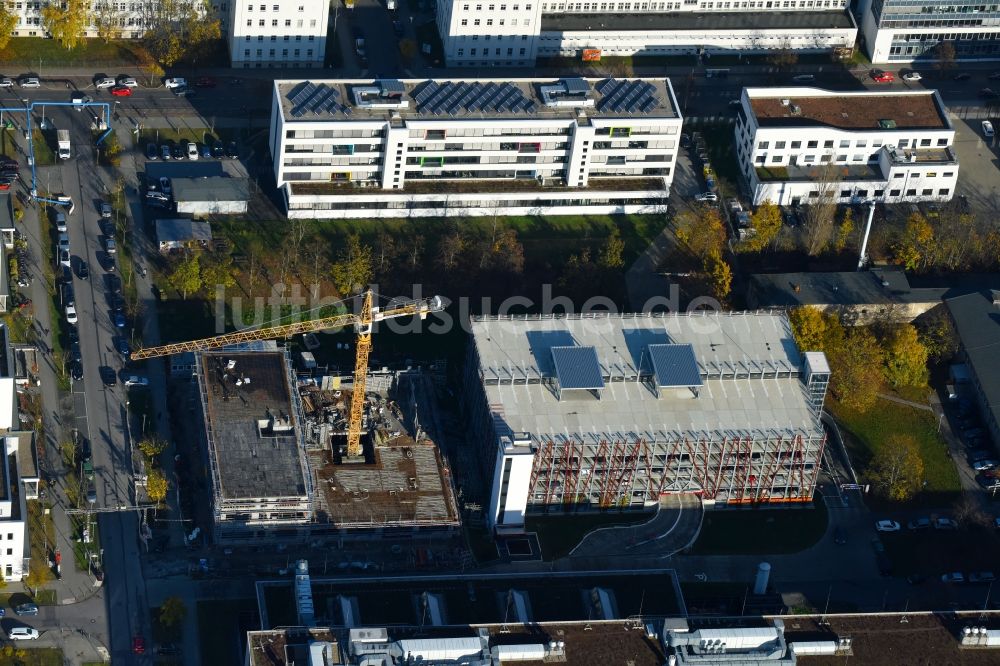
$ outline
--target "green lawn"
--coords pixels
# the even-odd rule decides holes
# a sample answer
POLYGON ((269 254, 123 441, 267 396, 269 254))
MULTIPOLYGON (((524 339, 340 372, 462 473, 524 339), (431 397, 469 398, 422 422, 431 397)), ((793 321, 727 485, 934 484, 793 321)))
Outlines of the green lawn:
POLYGON ((732 125, 725 124, 698 128, 705 140, 710 162, 717 176, 720 195, 738 192, 739 175, 738 164, 733 148, 734 129, 732 125))
POLYGON ((566 556, 582 539, 585 535, 596 529, 615 526, 627 526, 648 521, 653 517, 652 513, 645 512, 641 513, 604 512, 589 514, 585 513, 569 515, 529 516, 525 520, 526 532, 536 532, 544 560, 553 560, 566 556))
POLYGON ((3 321, 6 325, 10 342, 19 343, 26 343, 35 341, 36 334, 32 328, 32 320, 28 317, 22 314, 21 310, 4 313, 2 316, 3 321))
POLYGON ((813 508, 715 510, 706 512, 700 534, 691 551, 693 555, 748 554, 773 554, 798 552, 815 544, 825 533, 828 520, 827 510, 824 502, 817 502, 813 508))
POLYGON ((62 650, 55 648, 30 648, 26 649, 19 646, 18 652, 23 652, 23 658, 16 654, 7 656, 0 650, 0 666, 62 666, 65 662, 62 650))
MULTIPOLYGON (((6 157, 18 160, 20 162, 20 155, 15 148, 15 137, 13 131, 9 131, 0 129, 0 154, 6 157)), ((23 121, 23 114, 18 114, 19 119, 23 121)))
POLYGON ((888 436, 895 434, 912 436, 918 444, 924 465, 925 489, 914 499, 919 503, 938 506, 945 505, 954 500, 961 488, 957 471, 945 443, 937 433, 938 419, 930 412, 883 400, 879 400, 867 413, 861 413, 847 408, 833 400, 828 400, 828 407, 835 416, 844 432, 855 467, 861 474, 871 458, 888 436))
POLYGON ((54 165, 56 160, 52 145, 50 145, 48 141, 50 133, 54 146, 55 136, 55 131, 43 131, 35 127, 32 131, 32 137, 33 153, 36 166, 43 166, 54 165))
MULTIPOLYGON (((19 64, 33 68, 32 72, 44 77, 48 75, 46 68, 52 66, 81 64, 90 67, 96 67, 116 65, 135 65, 137 61, 136 54, 142 47, 134 41, 113 41, 107 44, 99 39, 84 39, 82 43, 71 50, 63 48, 53 39, 26 37, 18 37, 9 41, 6 47, 0 50, 0 61, 9 64, 19 64)), ((109 71, 108 75, 115 75, 114 71, 109 71)))

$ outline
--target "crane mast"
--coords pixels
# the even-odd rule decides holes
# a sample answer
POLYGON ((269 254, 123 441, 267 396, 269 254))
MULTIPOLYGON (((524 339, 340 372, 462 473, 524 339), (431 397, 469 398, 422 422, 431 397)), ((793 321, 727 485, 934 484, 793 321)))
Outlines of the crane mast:
POLYGON ((442 299, 438 296, 428 299, 408 301, 381 309, 373 307, 373 292, 367 289, 362 295, 361 313, 348 313, 288 324, 233 332, 208 338, 138 349, 131 354, 132 360, 140 360, 187 352, 203 351, 246 342, 290 337, 294 335, 354 325, 357 333, 354 379, 348 427, 347 456, 356 458, 362 454, 361 439, 363 411, 368 364, 371 349, 373 324, 382 320, 407 316, 418 316, 424 319, 428 313, 444 310, 442 299))
POLYGON ((362 455, 362 447, 360 442, 368 362, 371 345, 372 319, 372 294, 370 290, 364 294, 361 312, 355 326, 357 333, 355 367, 349 422, 347 453, 348 457, 356 457, 362 455))

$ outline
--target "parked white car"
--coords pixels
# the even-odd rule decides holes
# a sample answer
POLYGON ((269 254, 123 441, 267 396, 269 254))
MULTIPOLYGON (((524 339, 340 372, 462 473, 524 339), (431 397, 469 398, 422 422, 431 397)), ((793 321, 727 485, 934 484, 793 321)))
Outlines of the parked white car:
POLYGON ((695 196, 695 200, 701 202, 714 202, 718 201, 718 195, 712 192, 705 192, 699 194, 695 196))
POLYGON ((995 133, 994 128, 991 122, 987 120, 982 122, 982 130, 984 137, 988 138, 992 138, 995 133))
POLYGON ((22 88, 40 88, 40 82, 39 78, 35 77, 22 77, 19 81, 19 86, 22 88))
POLYGON ((876 522, 875 526, 877 531, 882 532, 896 532, 901 530, 901 526, 900 523, 892 520, 881 520, 876 522))
POLYGON ((187 154, 187 158, 193 161, 199 159, 199 152, 196 143, 192 142, 188 142, 186 148, 187 154))
POLYGON ((71 304, 66 306, 65 311, 66 319, 68 323, 73 324, 77 324, 78 318, 76 310, 75 305, 71 304))
POLYGON ((34 627, 13 627, 8 631, 8 635, 11 640, 34 640, 39 638, 39 632, 34 627))
POLYGON ((117 85, 129 88, 133 88, 138 87, 138 83, 134 77, 128 76, 122 76, 118 77, 117 85))
POLYGON ((174 77, 176 78, 169 78, 165 79, 164 83, 165 87, 169 89, 181 87, 186 87, 187 85, 186 79, 182 78, 174 77))
POLYGON ((103 77, 95 81, 94 85, 96 89, 104 89, 113 87, 117 84, 114 78, 108 77, 103 77))
POLYGON ((922 80, 922 76, 918 72, 912 71, 902 75, 901 78, 906 81, 918 81, 922 80))
POLYGON ((131 387, 138 386, 145 387, 149 385, 149 381, 146 377, 135 375, 129 375, 124 381, 124 385, 131 387))
POLYGON ((14 87, 14 80, 9 77, 2 77, 0 80, 0 88, 10 88, 14 87))

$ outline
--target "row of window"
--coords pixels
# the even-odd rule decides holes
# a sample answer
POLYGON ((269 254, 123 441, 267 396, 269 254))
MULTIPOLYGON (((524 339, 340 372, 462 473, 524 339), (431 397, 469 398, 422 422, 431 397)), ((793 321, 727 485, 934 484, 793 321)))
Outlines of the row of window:
MULTIPOLYGON (((366 202, 330 201, 291 203, 288 209, 343 210, 372 209, 437 209, 454 208, 456 203, 446 201, 414 201, 410 200, 392 201, 379 200, 366 202)), ((531 198, 520 200, 505 200, 501 203, 506 207, 548 207, 613 205, 618 206, 641 205, 660 205, 666 201, 661 197, 635 198, 595 197, 580 199, 543 199, 531 198)), ((481 202, 461 202, 463 207, 475 207, 486 208, 496 204, 492 200, 481 202)))
MULTIPOLYGON (((267 12, 267 4, 259 4, 259 12, 267 12)), ((277 12, 281 11, 281 6, 278 4, 273 4, 272 7, 273 11, 277 12)), ((254 4, 247 4, 247 12, 254 12, 254 4)), ((304 12, 305 6, 303 5, 298 5, 297 12, 304 12)))
MULTIPOLYGON (((707 10, 730 10, 741 9, 745 10, 768 9, 843 9, 846 5, 845 0, 763 0, 712 2, 701 2, 685 0, 684 5, 698 5, 698 9, 707 10)), ((542 4, 542 13, 630 12, 635 11, 675 11, 681 9, 681 3, 618 2, 620 3, 574 2, 575 3, 542 4)))
MULTIPOLYGON (((257 35, 255 39, 259 42, 264 41, 264 35, 257 35)), ((277 42, 277 36, 271 34, 269 42, 277 42)), ((282 41, 286 42, 290 41, 290 35, 283 35, 282 41)), ((298 42, 302 41, 302 35, 295 35, 294 41, 298 42)), ((250 35, 245 35, 245 41, 250 42, 254 37, 250 35)), ((315 40, 315 35, 309 35, 306 40, 310 42, 315 40)))
MULTIPOLYGON (((284 27, 292 27, 292 20, 287 18, 284 22, 284 27)), ((278 27, 280 22, 276 19, 271 21, 271 27, 278 27)), ((295 27, 299 28, 303 28, 303 20, 298 19, 295 27)), ((318 20, 314 19, 310 21, 309 27, 315 28, 318 20)), ((258 21, 258 27, 265 27, 266 21, 262 19, 258 21)), ((248 28, 253 26, 253 19, 247 19, 246 24, 248 28)))
MULTIPOLYGON (((482 25, 489 27, 494 26, 494 18, 489 18, 485 19, 485 23, 483 24, 481 19, 473 19, 473 25, 478 26, 482 25)), ((527 27, 531 26, 531 19, 523 19, 520 25, 527 27)), ((518 18, 511 18, 511 25, 513 27, 519 25, 518 18)), ((505 19, 502 18, 497 20, 497 26, 505 26, 505 19)), ((462 26, 468 26, 470 22, 466 19, 461 19, 460 24, 462 26)))
MULTIPOLYGON (((927 138, 913 141, 913 148, 931 146, 933 139, 927 138)), ((910 148, 910 139, 899 139, 896 144, 900 148, 910 148)), ((768 150, 771 141, 758 141, 756 148, 760 150, 768 150)), ((935 144, 939 147, 945 147, 949 145, 949 138, 938 138, 935 144)), ((854 141, 854 148, 865 148, 868 144, 867 140, 862 139, 854 141)), ((815 140, 808 140, 805 148, 814 149, 819 147, 819 142, 815 140)), ((839 140, 838 148, 851 148, 851 140, 839 140)), ((794 150, 802 148, 802 141, 790 141, 790 149, 794 150)), ((779 150, 785 149, 787 141, 775 141, 774 149, 779 150)), ((826 139, 823 143, 823 148, 828 149, 834 148, 835 141, 826 139)), ((882 148, 883 140, 872 140, 871 148, 882 148)))
MULTIPOLYGON (((287 58, 289 55, 289 49, 281 49, 281 57, 287 58)), ((263 53, 263 49, 256 49, 255 54, 257 58, 262 57, 263 53)), ((248 58, 251 57, 251 49, 244 49, 244 57, 248 58)), ((276 57, 276 49, 269 49, 269 57, 276 57)), ((300 49, 294 49, 293 53, 294 57, 300 57, 300 49)), ((313 57, 313 49, 308 49, 306 53, 306 57, 313 57)))
MULTIPOLYGON (((478 56, 478 49, 474 47, 470 49, 470 57, 478 56)), ((514 48, 506 48, 506 54, 508 57, 513 56, 514 48)), ((464 57, 464 53, 465 49, 459 48, 457 51, 457 57, 464 57)), ((482 48, 482 56, 490 56, 489 48, 482 48)), ((519 56, 526 56, 526 48, 519 48, 519 56)), ((500 48, 494 48, 494 55, 500 56, 502 49, 500 48)))
MULTIPOLYGON (((497 4, 491 3, 486 6, 488 11, 496 11, 497 4)), ((483 11, 484 4, 478 3, 475 6, 475 11, 479 12, 483 11)), ((472 5, 468 4, 462 4, 462 11, 470 11, 472 5)), ((499 4, 499 11, 506 12, 508 8, 506 4, 499 4)), ((513 4, 510 9, 513 11, 519 11, 521 5, 517 4, 513 4)), ((533 6, 530 2, 524 6, 526 11, 531 11, 533 6)))
MULTIPOLYGON (((932 197, 936 196, 945 198, 949 197, 951 192, 949 188, 941 188, 937 190, 937 195, 934 194, 933 188, 924 188, 918 191, 915 187, 906 190, 905 197, 932 197)), ((850 200, 857 199, 869 199, 869 191, 866 189, 845 189, 840 189, 838 198, 850 200)), ((888 195, 890 199, 897 198, 904 196, 902 189, 890 189, 888 195)), ((874 189, 872 199, 879 200, 885 197, 885 189, 874 189)), ((813 190, 808 193, 808 199, 818 199, 821 194, 818 190, 813 190)))

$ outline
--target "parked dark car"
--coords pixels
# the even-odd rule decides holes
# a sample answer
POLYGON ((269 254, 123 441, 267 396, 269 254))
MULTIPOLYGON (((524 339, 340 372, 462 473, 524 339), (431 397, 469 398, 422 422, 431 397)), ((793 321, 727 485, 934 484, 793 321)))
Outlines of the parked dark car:
POLYGON ((159 155, 157 145, 154 143, 148 143, 146 149, 146 158, 151 161, 159 159, 159 155))
POLYGON ((101 366, 99 371, 100 371, 101 378, 105 386, 112 387, 116 385, 117 381, 117 376, 114 370, 108 366, 101 366))
POLYGON ((172 145, 171 151, 174 159, 186 159, 186 145, 180 142, 172 145))
POLYGON ((81 259, 78 263, 77 268, 77 276, 82 280, 88 280, 90 275, 88 266, 87 262, 81 259))
POLYGON ((212 146, 212 150, 211 151, 212 157, 221 159, 221 158, 225 157, 225 149, 224 144, 220 141, 215 141, 212 146))
POLYGON ((239 155, 238 144, 234 141, 230 141, 226 148, 226 157, 230 159, 237 159, 239 155))
POLYGON ((123 336, 119 336, 115 338, 115 343, 116 349, 120 355, 127 360, 130 358, 130 346, 127 340, 123 336))
POLYGON ((74 362, 71 367, 71 376, 74 381, 81 381, 83 378, 83 373, 82 364, 79 362, 74 362))

